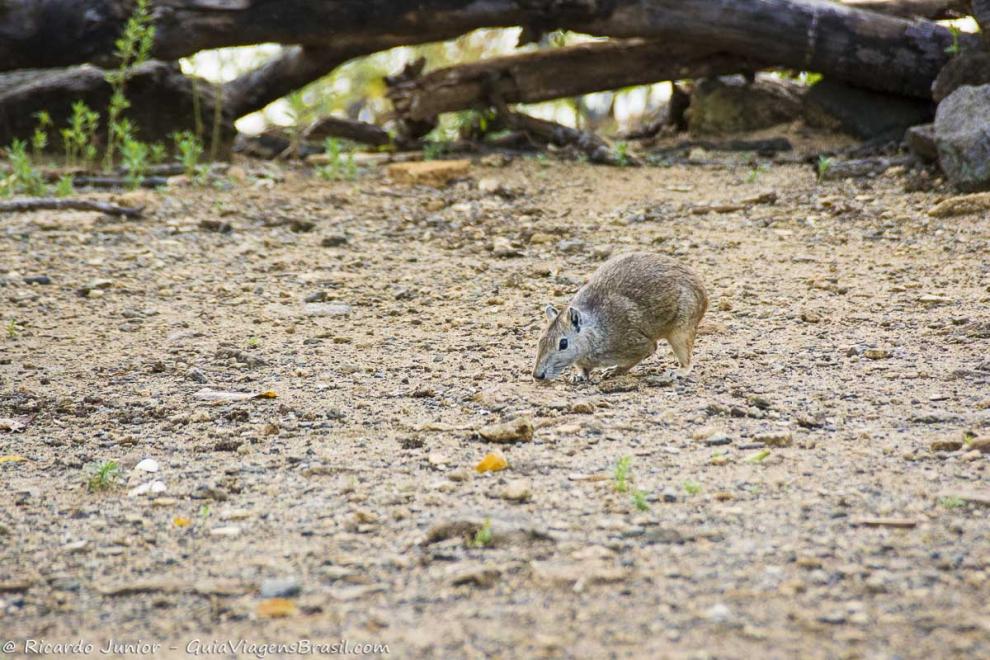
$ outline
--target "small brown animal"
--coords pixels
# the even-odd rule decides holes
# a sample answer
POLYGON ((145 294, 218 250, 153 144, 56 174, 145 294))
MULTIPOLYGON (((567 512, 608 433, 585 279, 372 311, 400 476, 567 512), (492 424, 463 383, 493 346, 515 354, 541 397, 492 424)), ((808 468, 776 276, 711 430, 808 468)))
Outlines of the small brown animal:
POLYGON ((545 311, 550 323, 541 337, 533 377, 538 380, 552 380, 573 364, 579 369, 579 379, 587 379, 592 369, 605 368, 605 377, 623 374, 656 351, 658 338, 668 340, 685 374, 690 371, 692 350, 699 323, 707 309, 708 297, 699 276, 670 257, 639 252, 616 255, 601 266, 561 312, 549 304, 545 311))

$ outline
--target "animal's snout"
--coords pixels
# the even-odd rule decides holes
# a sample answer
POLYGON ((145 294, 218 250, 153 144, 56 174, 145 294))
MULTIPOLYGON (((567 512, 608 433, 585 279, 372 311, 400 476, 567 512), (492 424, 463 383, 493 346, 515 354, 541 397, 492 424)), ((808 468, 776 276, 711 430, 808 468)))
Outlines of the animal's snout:
POLYGON ((535 369, 532 375, 535 380, 544 380, 545 378, 545 373, 535 369))

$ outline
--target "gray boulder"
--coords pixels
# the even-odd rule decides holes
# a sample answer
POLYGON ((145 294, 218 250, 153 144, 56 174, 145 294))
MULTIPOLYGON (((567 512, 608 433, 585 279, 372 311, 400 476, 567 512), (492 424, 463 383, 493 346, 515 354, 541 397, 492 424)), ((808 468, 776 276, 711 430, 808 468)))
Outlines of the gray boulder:
POLYGON ((964 85, 955 90, 940 103, 937 109, 935 121, 935 139, 940 167, 951 183, 964 193, 990 189, 990 85, 972 86, 964 85))
POLYGON ((932 97, 936 102, 940 102, 961 86, 966 85, 976 86, 990 83, 990 52, 978 51, 961 53, 954 57, 941 69, 932 86, 932 97))

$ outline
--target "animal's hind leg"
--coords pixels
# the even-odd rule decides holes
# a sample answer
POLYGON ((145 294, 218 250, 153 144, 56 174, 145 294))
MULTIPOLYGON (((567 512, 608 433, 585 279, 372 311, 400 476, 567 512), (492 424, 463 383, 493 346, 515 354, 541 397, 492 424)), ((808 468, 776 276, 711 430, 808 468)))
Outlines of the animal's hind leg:
POLYGON ((681 366, 680 374, 685 375, 689 374, 692 366, 691 361, 693 346, 697 329, 696 327, 682 327, 674 330, 667 338, 670 345, 681 366))

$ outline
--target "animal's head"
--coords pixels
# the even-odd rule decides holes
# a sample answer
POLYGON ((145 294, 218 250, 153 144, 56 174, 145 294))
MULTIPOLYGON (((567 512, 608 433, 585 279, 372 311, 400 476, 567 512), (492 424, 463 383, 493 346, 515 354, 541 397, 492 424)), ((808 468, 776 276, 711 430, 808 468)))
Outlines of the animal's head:
POLYGON ((553 380, 583 355, 586 335, 582 334, 583 314, 575 308, 569 306, 560 312, 552 305, 548 305, 545 310, 549 323, 539 341, 537 361, 532 376, 538 380, 553 380))

